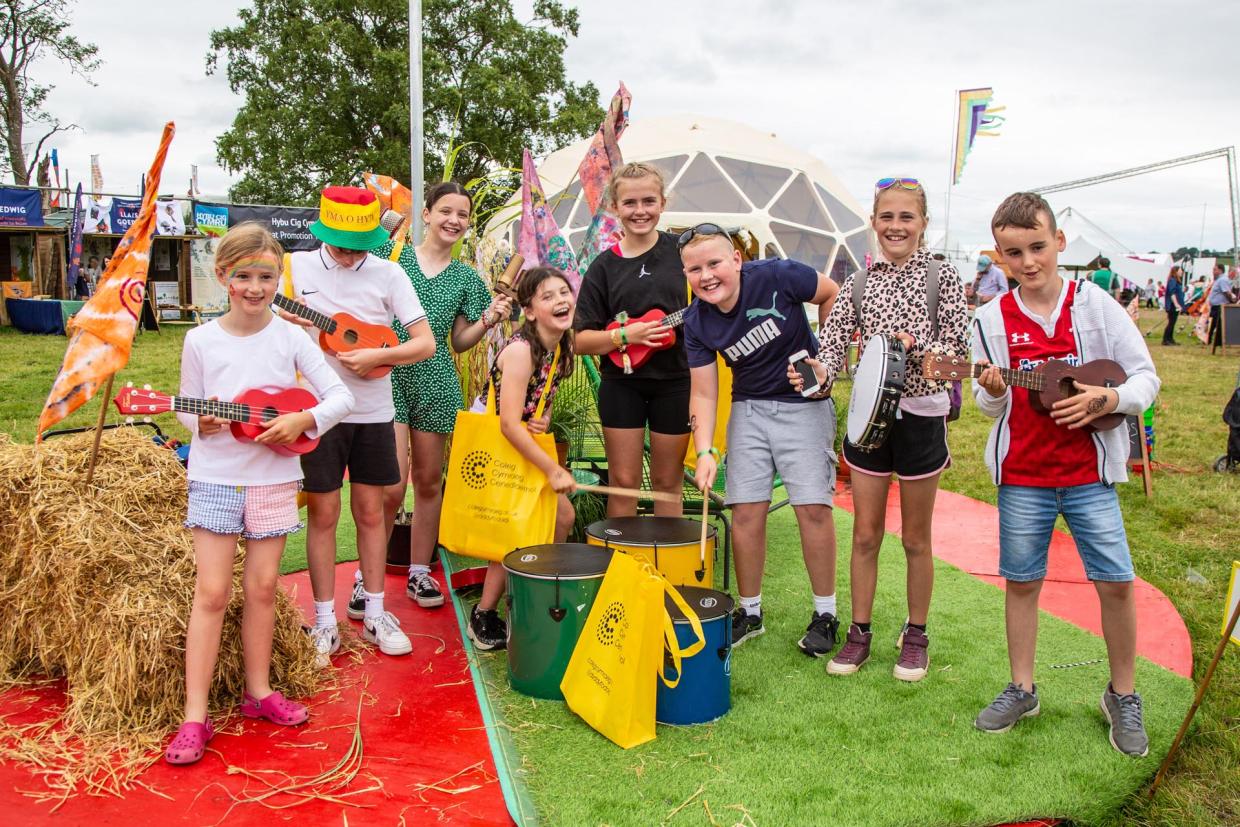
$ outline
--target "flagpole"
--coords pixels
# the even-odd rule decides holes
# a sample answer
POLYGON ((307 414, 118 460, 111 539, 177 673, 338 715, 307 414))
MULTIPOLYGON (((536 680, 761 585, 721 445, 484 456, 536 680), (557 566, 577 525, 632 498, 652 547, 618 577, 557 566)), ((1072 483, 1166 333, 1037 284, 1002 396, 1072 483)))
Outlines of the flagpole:
POLYGON ((955 162, 959 136, 959 90, 955 90, 953 103, 954 123, 952 132, 953 138, 949 153, 949 174, 946 192, 946 204, 944 224, 944 239, 943 243, 944 253, 950 262, 951 258, 949 250, 951 194, 954 185, 955 173, 955 162))
POLYGON ((86 481, 87 487, 91 484, 97 460, 106 413, 115 374, 109 374, 102 398, 102 402, 96 426, 93 443, 88 466, 86 481))
POLYGON ((423 161, 423 89, 422 66, 422 0, 409 0, 409 67, 410 89, 410 132, 411 178, 412 240, 415 245, 420 242, 423 232, 422 211, 425 192, 423 161))

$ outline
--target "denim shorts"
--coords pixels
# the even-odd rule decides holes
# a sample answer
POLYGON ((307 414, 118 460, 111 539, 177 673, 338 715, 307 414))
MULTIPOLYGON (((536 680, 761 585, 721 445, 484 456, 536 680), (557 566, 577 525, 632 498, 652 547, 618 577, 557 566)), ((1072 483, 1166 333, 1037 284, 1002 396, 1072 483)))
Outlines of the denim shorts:
POLYGON ((190 480, 189 485, 188 508, 184 525, 189 528, 202 528, 220 535, 239 534, 247 539, 256 540, 284 536, 295 532, 304 527, 299 518, 297 495, 300 488, 299 482, 260 486, 241 486, 202 482, 190 480))
POLYGON ((828 398, 803 402, 763 399, 733 401, 727 429, 726 499, 728 505, 771 501, 775 473, 780 475, 791 505, 832 505, 836 481, 836 455, 832 449, 836 424, 834 402, 828 398))
POLYGON ((1124 582, 1134 580, 1134 571, 1116 492, 1114 486, 1093 483, 1061 488, 999 485, 998 504, 1000 516, 1000 575, 1010 581, 1033 581, 1046 577, 1049 545, 1057 515, 1063 514, 1083 563, 1087 577, 1092 581, 1124 582))

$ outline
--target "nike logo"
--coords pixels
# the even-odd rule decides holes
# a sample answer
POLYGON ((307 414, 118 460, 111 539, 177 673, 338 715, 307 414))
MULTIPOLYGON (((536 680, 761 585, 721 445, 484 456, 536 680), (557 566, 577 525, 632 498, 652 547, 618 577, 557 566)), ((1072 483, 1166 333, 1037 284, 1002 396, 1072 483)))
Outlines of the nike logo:
POLYGON ((320 291, 314 290, 303 290, 305 289, 301 290, 301 295, 306 296, 304 295, 308 295, 319 292, 320 291))
POLYGON ((746 312, 746 319, 751 320, 763 316, 774 316, 786 322, 786 317, 775 308, 778 292, 772 293, 772 303, 770 308, 754 308, 746 312))

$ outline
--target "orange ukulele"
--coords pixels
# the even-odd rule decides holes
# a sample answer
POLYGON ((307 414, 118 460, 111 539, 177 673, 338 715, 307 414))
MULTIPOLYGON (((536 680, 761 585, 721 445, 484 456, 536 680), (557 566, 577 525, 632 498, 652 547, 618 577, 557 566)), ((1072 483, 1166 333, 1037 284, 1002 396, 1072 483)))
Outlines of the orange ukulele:
MULTIPOLYGON (((277 307, 291 314, 307 320, 320 330, 319 343, 322 350, 331 355, 365 348, 392 348, 399 345, 398 336, 391 327, 364 322, 347 313, 341 312, 329 317, 277 292, 271 302, 277 307)), ((364 376, 368 379, 378 379, 390 373, 392 365, 378 365, 364 376)))
MULTIPOLYGON (((115 397, 114 403, 122 415, 150 415, 172 411, 211 416, 230 421, 230 430, 237 441, 252 441, 266 430, 261 424, 286 413, 302 412, 318 405, 318 399, 307 390, 297 387, 271 392, 253 389, 244 392, 231 402, 198 399, 167 395, 151 389, 149 385, 139 390, 130 383, 115 397)), ((304 433, 288 444, 263 446, 283 456, 295 456, 308 453, 317 447, 319 439, 306 437, 304 433)))
POLYGON ((627 313, 622 313, 605 328, 608 332, 618 328, 622 325, 643 322, 658 322, 672 333, 660 345, 638 344, 630 343, 608 354, 612 362, 629 373, 640 368, 655 352, 672 347, 678 341, 675 329, 683 323, 687 307, 670 313, 657 309, 651 309, 639 317, 630 318, 627 313))

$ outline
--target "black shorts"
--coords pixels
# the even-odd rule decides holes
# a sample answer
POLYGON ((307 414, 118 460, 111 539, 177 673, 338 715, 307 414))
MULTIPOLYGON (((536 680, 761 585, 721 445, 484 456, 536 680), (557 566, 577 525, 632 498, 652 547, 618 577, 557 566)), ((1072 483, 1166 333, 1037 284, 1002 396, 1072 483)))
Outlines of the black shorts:
POLYGON ((682 379, 613 378, 603 377, 598 394, 598 406, 601 425, 606 428, 628 429, 649 427, 651 432, 669 435, 681 435, 689 433, 689 406, 690 380, 686 377, 682 379))
POLYGON ((863 451, 844 439, 843 454, 849 466, 859 472, 879 476, 887 476, 893 473, 900 479, 913 480, 933 476, 950 466, 950 456, 947 441, 946 417, 942 416, 932 417, 918 416, 901 410, 885 443, 872 451, 863 451))
POLYGON ((304 476, 303 490, 309 493, 328 493, 342 488, 346 466, 351 483, 384 486, 397 484, 400 480, 400 472, 397 458, 393 422, 377 423, 340 423, 324 434, 315 450, 301 456, 301 465, 304 476))

